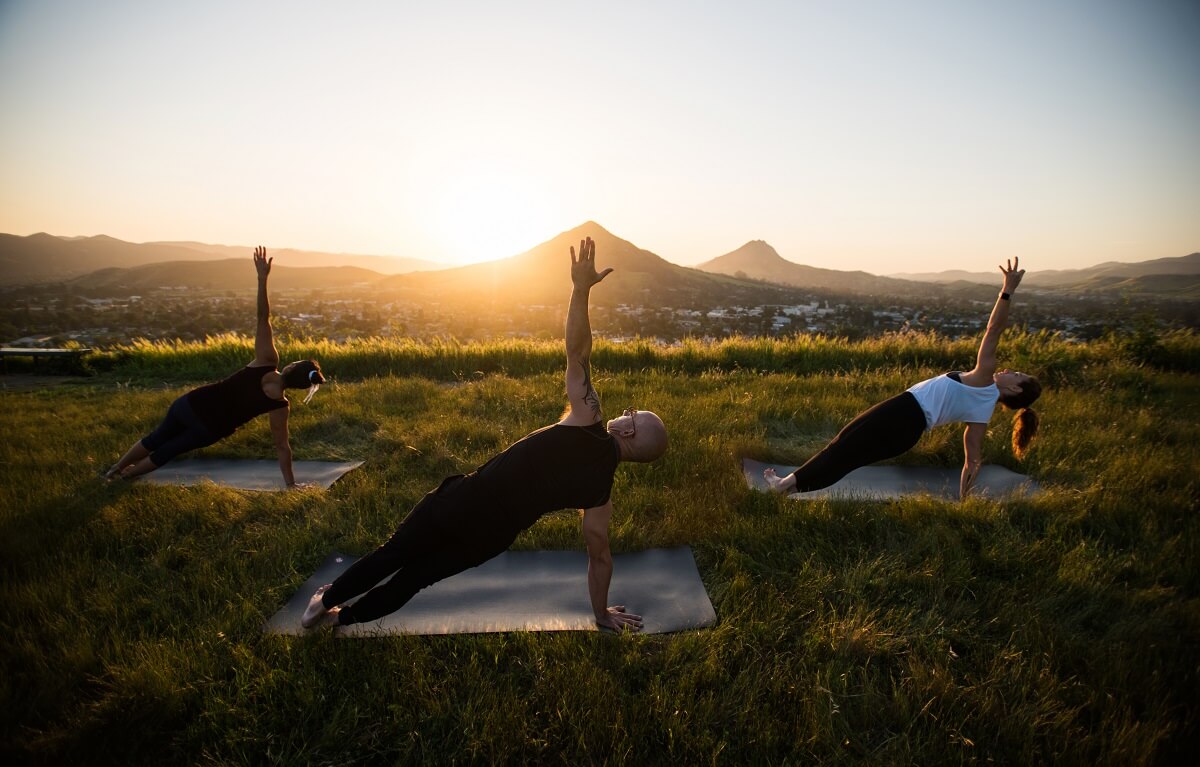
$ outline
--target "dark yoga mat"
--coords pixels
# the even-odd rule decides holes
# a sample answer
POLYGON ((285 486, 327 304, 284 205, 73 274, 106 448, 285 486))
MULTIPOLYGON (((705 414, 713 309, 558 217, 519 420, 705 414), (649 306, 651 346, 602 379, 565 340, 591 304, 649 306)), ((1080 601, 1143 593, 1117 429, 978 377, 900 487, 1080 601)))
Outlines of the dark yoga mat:
MULTIPOLYGON (((884 465, 862 467, 851 472, 839 482, 825 489, 803 493, 794 493, 790 497, 804 499, 842 497, 884 500, 926 494, 949 499, 957 499, 961 469, 884 465)), ((973 492, 981 496, 995 498, 1010 496, 1032 495, 1040 489, 1036 482, 1028 477, 997 465, 984 465, 981 469, 973 492)), ((780 477, 795 471, 796 467, 743 459, 742 466, 744 477, 751 488, 763 491, 770 491, 762 473, 768 468, 774 468, 780 477)))
MULTIPOLYGON (((333 630, 340 638, 401 634, 431 635, 520 631, 596 630, 587 589, 587 554, 583 551, 508 551, 489 561, 423 589, 407 605, 380 620, 333 630)), ((663 633, 711 626, 717 617, 701 580, 689 546, 615 555, 609 595, 609 605, 624 605, 629 612, 643 616, 643 633, 663 633)), ((316 588, 332 581, 358 558, 333 553, 264 628, 269 633, 296 635, 306 633, 299 620, 316 588)))
MULTIPOLYGON (((187 459, 170 463, 140 478, 135 481, 166 485, 195 485, 207 482, 239 489, 265 491, 286 489, 278 462, 273 460, 195 459, 187 459)), ((327 489, 343 475, 362 465, 363 461, 349 462, 293 461, 293 472, 297 483, 307 483, 327 489)))

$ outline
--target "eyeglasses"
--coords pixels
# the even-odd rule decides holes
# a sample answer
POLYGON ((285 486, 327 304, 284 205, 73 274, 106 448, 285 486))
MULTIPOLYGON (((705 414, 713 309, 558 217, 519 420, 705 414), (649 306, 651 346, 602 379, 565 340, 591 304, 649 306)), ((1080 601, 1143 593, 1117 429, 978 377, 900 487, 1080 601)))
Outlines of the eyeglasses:
POLYGON ((636 419, 635 417, 639 410, 632 408, 628 408, 622 411, 622 415, 630 417, 631 438, 636 436, 636 419))

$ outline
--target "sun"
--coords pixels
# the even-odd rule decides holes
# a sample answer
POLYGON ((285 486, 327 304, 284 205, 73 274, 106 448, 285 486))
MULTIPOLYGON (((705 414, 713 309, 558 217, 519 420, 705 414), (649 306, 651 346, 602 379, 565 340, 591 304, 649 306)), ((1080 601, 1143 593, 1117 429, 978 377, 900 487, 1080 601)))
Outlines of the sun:
POLYGON ((492 171, 474 171, 447 178, 432 200, 431 224, 435 229, 434 236, 443 244, 446 259, 463 264, 508 257, 524 251, 553 236, 560 228, 561 221, 553 197, 546 186, 529 177, 518 174, 492 171))

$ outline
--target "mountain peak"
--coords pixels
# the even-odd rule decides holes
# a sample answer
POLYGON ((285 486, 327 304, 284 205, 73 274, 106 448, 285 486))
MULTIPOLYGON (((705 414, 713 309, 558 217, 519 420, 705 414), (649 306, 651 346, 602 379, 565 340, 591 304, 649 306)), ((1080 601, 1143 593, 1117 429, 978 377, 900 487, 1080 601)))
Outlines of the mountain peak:
POLYGON ((735 250, 696 266, 700 270, 732 274, 739 271, 753 273, 764 269, 777 268, 782 265, 795 265, 782 258, 772 246, 763 240, 751 240, 735 250))
POLYGON ((592 220, 589 220, 563 233, 563 235, 570 235, 580 237, 586 237, 590 236, 594 239, 600 236, 607 238, 614 237, 614 235, 598 223, 592 220))

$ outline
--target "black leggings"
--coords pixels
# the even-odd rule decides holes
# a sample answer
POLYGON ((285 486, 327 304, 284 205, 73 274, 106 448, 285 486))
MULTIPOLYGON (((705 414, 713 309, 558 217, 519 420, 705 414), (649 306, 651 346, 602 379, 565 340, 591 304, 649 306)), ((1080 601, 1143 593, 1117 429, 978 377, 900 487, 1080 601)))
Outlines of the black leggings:
POLYGON ((876 405, 856 417, 822 450, 794 472, 796 483, 795 493, 818 490, 834 484, 854 469, 899 455, 914 447, 926 428, 926 418, 915 397, 908 391, 876 405))
MULTIPOLYGON (((365 595, 352 605, 343 607, 339 614, 339 625, 372 621, 398 610, 422 589, 438 581, 483 563, 508 549, 521 531, 504 529, 487 530, 474 526, 467 528, 439 516, 454 504, 463 503, 466 499, 439 494, 440 488, 428 494, 417 504, 388 541, 355 563, 336 579, 321 599, 327 609, 336 606, 360 594, 365 595), (379 583, 389 576, 393 576, 385 583, 379 583)), ((488 510, 488 514, 500 514, 499 510, 488 510)))
POLYGON ((141 439, 141 444, 150 454, 150 460, 156 467, 160 467, 182 453, 210 445, 218 441, 221 437, 212 434, 197 417, 185 394, 175 400, 170 407, 164 419, 155 430, 141 439))

